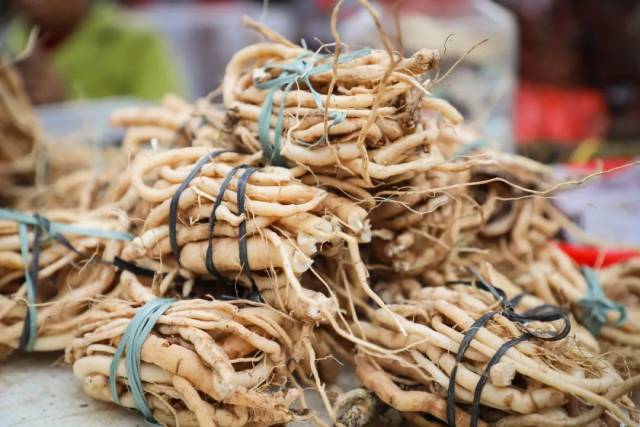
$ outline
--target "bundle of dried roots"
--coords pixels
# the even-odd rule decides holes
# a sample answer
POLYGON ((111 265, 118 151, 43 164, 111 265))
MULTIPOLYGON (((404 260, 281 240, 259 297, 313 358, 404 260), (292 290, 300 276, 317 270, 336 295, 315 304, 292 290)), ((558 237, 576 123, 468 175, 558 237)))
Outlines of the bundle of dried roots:
MULTIPOLYGON (((243 301, 224 302, 215 300, 192 299, 174 302, 160 318, 142 346, 140 354, 141 364, 140 375, 145 396, 156 420, 169 426, 234 426, 283 424, 301 417, 306 412, 291 408, 301 391, 290 378, 292 370, 306 354, 304 342, 309 340, 311 328, 265 305, 243 301)), ((138 292, 139 298, 105 300, 93 310, 80 329, 82 336, 73 341, 66 351, 66 361, 73 364, 73 371, 82 382, 85 392, 96 399, 107 401, 113 400, 109 385, 109 369, 117 346, 127 325, 143 303, 154 297, 152 293, 138 292)), ((123 359, 117 368, 117 393, 121 406, 135 407, 123 359)), ((122 277, 126 279, 131 273, 125 272, 122 277)))
MULTIPOLYGON (((17 348, 24 333, 28 302, 28 287, 25 275, 27 268, 30 274, 37 273, 37 286, 34 297, 37 316, 34 321, 37 333, 34 350, 40 351, 63 350, 75 335, 94 300, 110 293, 117 283, 118 271, 111 263, 124 247, 124 241, 84 235, 62 234, 51 235, 44 229, 38 243, 34 242, 35 231, 31 230, 26 235, 29 251, 29 259, 26 264, 21 253, 21 240, 16 222, 2 220, 0 224, 0 343, 8 348, 17 348), (36 269, 32 268, 35 245, 38 252, 38 265, 36 269)), ((115 212, 105 210, 86 212, 60 210, 45 212, 47 220, 73 227, 103 231, 127 232, 129 220, 115 212)))
POLYGON ((513 281, 521 288, 539 297, 547 303, 557 305, 568 305, 580 321, 592 330, 599 339, 621 346, 628 346, 636 348, 640 347, 640 314, 637 303, 638 290, 633 283, 637 282, 637 260, 602 270, 599 276, 590 277, 590 272, 580 269, 570 257, 555 245, 549 244, 544 249, 539 251, 529 270, 518 275, 513 281))
POLYGON ((447 397, 456 404, 455 419, 457 425, 487 425, 494 422, 501 426, 544 425, 581 425, 610 416, 621 421, 632 423, 627 407, 634 407, 626 394, 640 382, 638 376, 624 382, 614 368, 569 337, 551 341, 532 338, 525 340, 517 339, 529 330, 537 336, 553 336, 566 326, 560 321, 519 323, 502 311, 491 293, 469 286, 453 285, 448 287, 431 287, 413 290, 411 299, 389 307, 408 333, 404 338, 391 329, 395 323, 388 313, 380 310, 370 312, 370 319, 353 325, 368 341, 359 347, 360 352, 355 362, 358 378, 383 401, 402 412, 427 414, 440 420, 447 422, 447 397), (455 377, 455 388, 450 385, 451 377, 455 377), (475 401, 481 406, 468 406, 475 401))
POLYGON ((144 146, 151 145, 155 147, 170 148, 196 145, 219 146, 225 138, 225 112, 211 104, 207 99, 199 99, 194 105, 174 95, 165 95, 159 105, 123 108, 113 113, 111 117, 111 124, 117 127, 125 128, 126 132, 122 144, 122 148, 125 153, 134 154, 140 151, 144 146))
POLYGON ((197 276, 223 278, 260 291, 263 298, 274 306, 292 312, 302 319, 318 319, 322 312, 333 311, 333 304, 326 296, 303 289, 299 281, 300 276, 311 268, 314 256, 333 256, 346 252, 356 266, 362 286, 367 288, 367 272, 360 258, 358 239, 366 236, 365 211, 346 199, 331 195, 319 188, 301 183, 289 169, 277 167, 259 167, 259 156, 198 147, 188 147, 151 154, 142 151, 132 164, 131 185, 148 207, 143 230, 123 251, 122 258, 157 271, 178 271, 197 276))
POLYGON ((314 52, 294 44, 254 22, 248 21, 249 25, 271 38, 271 42, 250 45, 236 53, 227 66, 223 84, 224 104, 233 120, 233 132, 242 146, 254 151, 263 150, 264 157, 283 161, 291 165, 301 165, 315 174, 347 178, 360 187, 371 187, 373 182, 388 182, 406 178, 423 171, 447 167, 445 156, 433 143, 437 138, 442 127, 458 124, 462 119, 459 113, 444 100, 433 97, 420 79, 439 63, 439 52, 423 49, 406 59, 391 51, 365 50, 346 52, 344 46, 336 45, 334 53, 314 52))

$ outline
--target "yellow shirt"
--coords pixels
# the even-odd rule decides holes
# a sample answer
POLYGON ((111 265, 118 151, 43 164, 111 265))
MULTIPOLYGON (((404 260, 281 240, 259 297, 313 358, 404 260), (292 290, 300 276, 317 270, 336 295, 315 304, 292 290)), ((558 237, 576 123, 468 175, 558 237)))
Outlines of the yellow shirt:
MULTIPOLYGON (((52 65, 64 81, 70 99, 80 99, 116 96, 131 96, 152 100, 156 100, 166 93, 184 94, 184 84, 180 77, 177 65, 168 48, 159 36, 150 30, 138 27, 128 22, 124 13, 112 6, 98 2, 93 5, 89 14, 70 35, 51 51, 52 65)), ((18 17, 10 23, 7 39, 10 52, 15 53, 24 48, 30 29, 26 22, 18 17)))

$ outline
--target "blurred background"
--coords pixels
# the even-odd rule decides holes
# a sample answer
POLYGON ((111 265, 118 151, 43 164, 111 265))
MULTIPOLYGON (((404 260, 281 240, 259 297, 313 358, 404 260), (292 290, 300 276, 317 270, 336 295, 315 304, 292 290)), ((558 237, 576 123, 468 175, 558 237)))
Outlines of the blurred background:
MULTIPOLYGON (((640 0, 407 0, 398 2, 381 0, 375 3, 392 40, 402 44, 407 54, 421 47, 437 47, 444 53, 440 76, 461 58, 465 57, 436 87, 435 94, 447 98, 461 110, 469 124, 479 129, 492 143, 549 162, 573 161, 584 162, 594 157, 626 158, 640 154, 640 0), (402 29, 397 35, 395 23, 402 29)), ((168 91, 191 99, 205 95, 219 86, 227 60, 237 50, 257 38, 241 26, 243 14, 263 21, 293 41, 304 39, 312 49, 332 40, 328 22, 334 0, 249 1, 73 0, 0 0, 0 45, 3 54, 14 57, 27 47, 31 30, 37 25, 39 33, 30 55, 17 63, 31 100, 37 105, 46 128, 54 132, 76 127, 79 115, 86 122, 98 122, 121 103, 155 101, 168 91)), ((370 16, 353 1, 344 1, 338 26, 343 40, 353 45, 381 45, 370 16)))

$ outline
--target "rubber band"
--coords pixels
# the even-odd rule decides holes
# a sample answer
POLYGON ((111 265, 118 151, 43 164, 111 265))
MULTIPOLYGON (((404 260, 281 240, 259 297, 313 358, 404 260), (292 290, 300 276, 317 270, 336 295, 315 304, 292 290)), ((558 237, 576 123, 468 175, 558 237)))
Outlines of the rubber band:
POLYGON ((177 241, 177 214, 178 206, 181 195, 205 164, 224 153, 231 151, 229 150, 215 150, 201 157, 184 180, 179 185, 171 199, 169 209, 168 225, 169 227, 168 234, 171 250, 178 264, 181 265, 180 260, 180 252, 177 241))
POLYGON ((526 333, 518 337, 508 341, 501 345, 492 357, 483 371, 474 391, 474 395, 472 403, 471 416, 471 426, 477 426, 479 415, 479 408, 482 392, 489 378, 491 368, 496 364, 497 364, 504 354, 511 348, 520 343, 532 338, 531 334, 526 333))
POLYGON ((30 352, 33 351, 37 334, 37 322, 36 295, 38 284, 38 277, 39 249, 41 234, 40 228, 36 230, 33 244, 34 248, 31 261, 31 267, 29 267, 29 251, 28 230, 26 225, 21 223, 19 226, 19 234, 21 253, 24 263, 27 298, 28 305, 23 328, 19 344, 19 349, 30 352))
POLYGON ((209 220, 208 235, 208 241, 205 258, 205 265, 208 272, 213 276, 222 280, 226 280, 218 271, 215 266, 213 260, 213 241, 214 231, 217 219, 216 218, 215 213, 222 203, 226 191, 237 171, 242 168, 247 168, 246 164, 241 166, 233 167, 227 175, 221 185, 212 209, 209 220))
MULTIPOLYGON (((268 91, 262 106, 258 122, 258 135, 262 148, 264 158, 273 165, 284 166, 284 161, 280 154, 280 151, 286 96, 294 85, 302 82, 309 89, 318 109, 324 109, 322 98, 310 82, 309 77, 317 74, 330 71, 334 65, 331 61, 321 65, 314 66, 318 60, 326 59, 334 55, 322 54, 308 51, 295 58, 291 63, 275 64, 263 67, 264 71, 280 68, 282 73, 277 77, 265 82, 254 82, 255 86, 259 89, 268 91), (272 145, 269 136, 270 122, 275 94, 279 90, 283 91, 276 120, 274 131, 274 140, 272 145)), ((365 48, 338 56, 338 63, 340 64, 371 54, 371 48, 365 48)), ((346 119, 346 112, 330 112, 328 117, 332 122, 330 127, 342 122, 346 119)))
POLYGON ((160 426, 155 419, 146 399, 140 375, 141 351, 143 345, 151 331, 160 317, 175 301, 174 299, 156 298, 148 302, 138 310, 127 326, 119 342, 110 365, 109 374, 109 382, 112 400, 121 406, 118 394, 117 381, 117 373, 122 353, 126 352, 125 361, 126 376, 135 407, 142 414, 149 425, 160 426))
POLYGON ((115 256, 112 264, 117 268, 121 270, 128 271, 132 273, 137 276, 141 276, 145 277, 152 278, 156 275, 155 271, 142 267, 132 262, 124 260, 118 256, 115 256))
POLYGON ((501 289, 485 281, 479 273, 472 268, 467 267, 467 271, 477 278, 476 282, 461 280, 445 282, 449 285, 454 284, 474 285, 490 293, 502 307, 502 312, 493 311, 486 313, 474 322, 466 332, 458 348, 454 365, 451 372, 447 392, 447 408, 446 412, 448 426, 456 427, 455 414, 455 393, 457 370, 463 358, 480 329, 498 313, 513 322, 525 332, 518 337, 510 340, 501 345, 486 366, 475 388, 471 411, 471 427, 477 427, 479 416, 479 408, 481 396, 492 367, 499 362, 502 356, 512 347, 521 342, 531 339, 537 339, 545 341, 556 341, 564 338, 570 333, 571 325, 567 311, 549 304, 542 304, 521 314, 515 312, 515 308, 526 294, 522 293, 517 295, 513 299, 508 299, 506 293, 501 289), (554 334, 542 334, 527 328, 525 324, 533 321, 544 322, 552 322, 558 320, 563 320, 563 328, 554 334))
POLYGON ((34 226, 42 226, 45 220, 48 224, 48 233, 50 237, 62 234, 80 235, 89 237, 93 237, 103 239, 129 241, 133 239, 132 235, 126 232, 83 227, 73 225, 54 222, 39 214, 34 215, 5 208, 0 208, 0 220, 7 220, 22 224, 34 226))
MULTIPOLYGON (((250 268, 248 254, 246 228, 246 215, 239 226, 239 259, 241 266, 241 270, 248 278, 251 284, 251 290, 252 288, 250 299, 261 301, 260 294, 250 268)), ((238 181, 237 194, 237 207, 239 215, 245 215, 245 210, 246 186, 251 175, 258 170, 254 168, 248 168, 241 176, 238 181)))
POLYGON ((447 410, 446 412, 448 425, 454 427, 456 426, 455 417, 455 395, 456 379, 458 367, 467 351, 470 347, 472 341, 480 330, 497 312, 488 312, 474 322, 464 336, 458 348, 455 360, 455 363, 452 369, 447 390, 447 410))
POLYGON ((581 270, 587 285, 587 294, 578 303, 581 308, 581 315, 580 322, 589 329, 592 335, 598 336, 603 326, 609 323, 608 318, 608 313, 612 311, 619 313, 618 319, 614 324, 621 325, 627 321, 627 312, 625 306, 610 300, 606 295, 603 290, 595 270, 584 266, 581 270))

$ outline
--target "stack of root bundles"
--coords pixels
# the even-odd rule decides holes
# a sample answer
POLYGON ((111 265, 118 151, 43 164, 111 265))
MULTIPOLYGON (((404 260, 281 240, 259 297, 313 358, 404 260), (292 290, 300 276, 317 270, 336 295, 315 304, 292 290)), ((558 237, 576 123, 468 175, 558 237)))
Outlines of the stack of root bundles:
POLYGON ((636 261, 595 271, 581 269, 552 242, 569 225, 547 197, 559 187, 546 165, 492 149, 460 124, 462 118, 452 106, 431 94, 438 79, 439 52, 425 48, 407 57, 391 50, 353 49, 340 43, 314 51, 291 43, 258 23, 246 21, 268 39, 240 50, 230 59, 221 89, 223 106, 215 106, 209 98, 190 103, 169 95, 158 105, 116 111, 111 122, 127 131, 118 161, 99 181, 61 174, 55 196, 45 197, 42 217, 72 226, 130 233, 131 239, 108 239, 65 233, 38 245, 33 235, 49 230, 47 224, 17 214, 0 228, 0 344, 20 348, 25 325, 36 328, 34 350, 66 349, 66 359, 90 396, 140 410, 147 420, 169 425, 279 425, 315 415, 308 410, 298 381, 317 390, 332 422, 355 427, 389 407, 413 425, 528 426, 634 425, 638 414, 628 394, 638 383, 638 270, 636 261), (348 392, 338 387, 343 369, 356 374, 364 389, 348 392), (39 258, 36 270, 43 284, 31 299, 28 266, 39 258), (61 211, 65 191, 82 209, 61 211), (32 234, 19 237, 27 222, 32 234))

